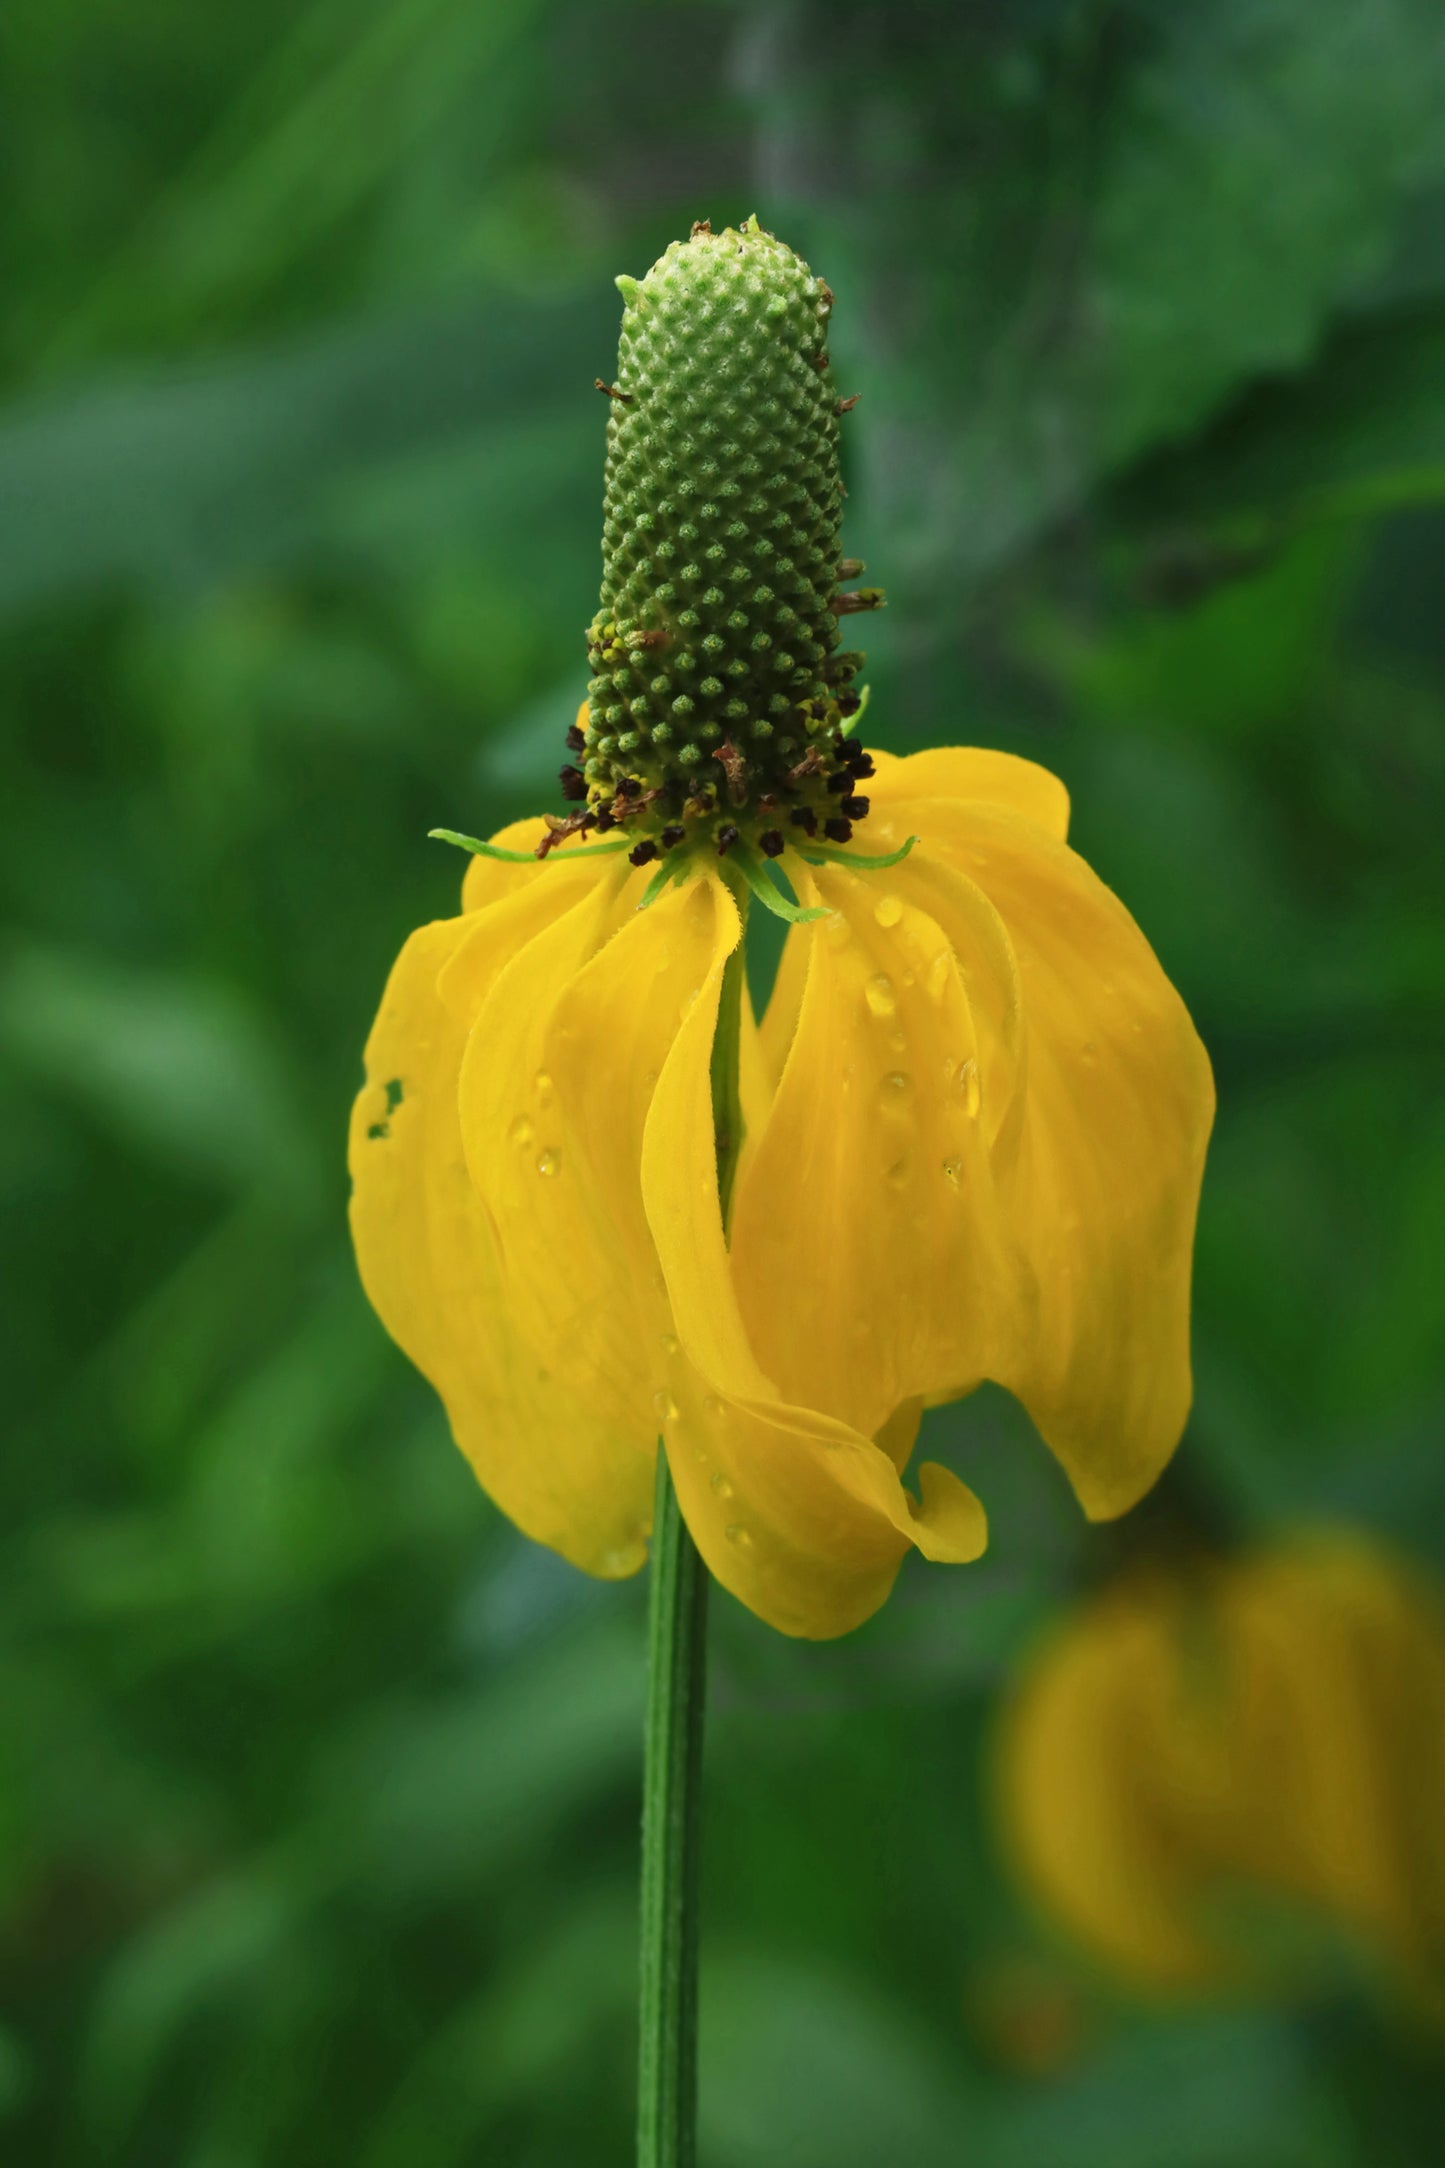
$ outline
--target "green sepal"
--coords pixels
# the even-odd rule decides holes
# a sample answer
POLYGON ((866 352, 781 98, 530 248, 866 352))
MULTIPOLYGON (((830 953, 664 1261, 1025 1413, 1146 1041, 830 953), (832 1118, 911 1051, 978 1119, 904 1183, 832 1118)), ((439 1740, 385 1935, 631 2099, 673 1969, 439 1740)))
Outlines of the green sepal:
POLYGON ((688 876, 692 869, 691 856, 686 854, 680 861, 665 861, 657 866, 647 884, 636 908, 640 912, 654 904, 670 885, 680 885, 688 876))
POLYGON ((890 854, 870 855, 851 852, 842 847, 834 849, 825 846, 797 847, 800 855, 811 865, 835 864, 867 871, 883 870, 901 863, 920 839, 917 835, 909 837, 901 847, 890 854))
MULTIPOLYGON (((518 852, 450 830, 437 828, 427 832, 429 839, 441 840, 476 855, 507 863, 525 864, 546 863, 546 859, 539 859, 536 851, 518 852)), ((577 858, 616 854, 630 847, 624 838, 614 843, 585 846, 565 853, 569 861, 577 858)))
POLYGON ((806 923, 830 915, 825 907, 803 907, 787 899, 749 849, 739 844, 730 854, 755 898, 774 916, 790 924, 806 923))

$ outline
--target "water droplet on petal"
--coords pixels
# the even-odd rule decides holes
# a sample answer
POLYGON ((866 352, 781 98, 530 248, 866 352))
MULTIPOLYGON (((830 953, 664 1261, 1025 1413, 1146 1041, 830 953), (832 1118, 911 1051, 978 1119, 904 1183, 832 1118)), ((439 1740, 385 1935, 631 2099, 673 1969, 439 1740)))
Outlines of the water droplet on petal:
POLYGON ((959 1064, 956 1080, 956 1087, 963 1099, 965 1113, 971 1118, 975 1118, 979 1112, 981 1092, 977 1061, 970 1057, 959 1064))
POLYGON ((552 1177, 559 1173, 561 1165, 561 1151, 555 1147, 547 1145, 540 1153, 537 1160, 537 1171, 541 1176, 552 1177))
POLYGON ((525 1116, 518 1116, 512 1123, 508 1132, 509 1140, 518 1147, 525 1148, 533 1142, 535 1133, 531 1124, 525 1116))
POLYGON ((710 1478, 710 1485, 715 1494, 721 1499, 725 1501, 731 1498, 734 1494, 734 1488, 726 1476, 720 1471, 715 1471, 710 1478))
POLYGON ((908 1072, 896 1071, 886 1075, 883 1080, 882 1097, 884 1108, 897 1107, 907 1099, 911 1091, 912 1081, 908 1072))
POLYGON ((930 961, 926 978, 926 990, 935 1003, 943 1000, 952 978, 953 964, 952 955, 948 949, 940 949, 930 961))
POLYGON ((661 1345, 665 1354, 670 1357, 675 1356, 679 1349, 679 1342, 675 1335, 665 1332, 661 1337, 661 1345))
POLYGON ((546 1071, 539 1071, 534 1078, 534 1088, 539 1104, 544 1108, 550 1105, 554 1097, 554 1085, 551 1077, 546 1071))
POLYGON ((753 1537, 747 1528, 737 1523, 725 1528, 725 1538, 742 1550, 750 1550, 753 1546, 753 1537))
POLYGON ((879 927, 888 928, 898 925, 903 913, 903 906, 900 898, 895 895, 889 894, 881 898, 875 907, 874 916, 879 927))
POLYGON ((896 998, 892 982, 888 975, 880 973, 870 979, 865 989, 865 1000, 870 1011, 875 1017, 884 1018, 892 1015, 896 1008, 896 998))
POLYGON ((675 1402, 665 1390, 659 1390, 653 1394, 653 1410, 662 1422, 676 1421, 679 1411, 675 1402))
POLYGON ((715 1395, 710 1395, 705 1396, 702 1404, 705 1414, 714 1421, 720 1421, 725 1417, 726 1411, 724 1403, 715 1395))

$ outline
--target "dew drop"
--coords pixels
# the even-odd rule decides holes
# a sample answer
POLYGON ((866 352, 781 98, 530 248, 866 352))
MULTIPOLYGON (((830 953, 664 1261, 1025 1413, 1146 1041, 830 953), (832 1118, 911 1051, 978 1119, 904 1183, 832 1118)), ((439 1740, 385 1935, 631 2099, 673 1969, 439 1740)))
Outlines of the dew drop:
POLYGON ((896 1009, 896 998, 891 978, 881 973, 870 979, 865 990, 865 1000, 870 1011, 875 1017, 884 1018, 892 1015, 896 1009))
POLYGON ((546 1071, 539 1071, 534 1078, 534 1088, 539 1105, 545 1108, 551 1104, 554 1097, 554 1085, 551 1077, 546 1071))
POLYGON ((661 1345, 665 1354, 670 1357, 675 1356, 679 1349, 679 1343, 676 1337, 670 1333, 664 1333, 661 1337, 661 1345))
POLYGON ((677 1406, 668 1392, 659 1389, 653 1396, 653 1408, 659 1419, 664 1422, 675 1421, 679 1412, 677 1406))
POLYGON ((888 928, 898 925, 903 913, 902 901, 895 895, 889 894, 881 898, 875 907, 874 916, 879 927, 888 928))
POLYGON ((912 1078, 904 1071, 894 1071, 885 1076, 883 1083, 883 1099, 885 1105, 896 1104, 905 1099, 911 1090, 912 1078))
POLYGON ((533 1143, 534 1131, 532 1126, 525 1116, 518 1116, 512 1123, 508 1132, 510 1141, 521 1149, 533 1143))
POLYGON ((941 949, 934 956, 929 965, 926 978, 926 991, 935 1002, 942 1002, 947 992, 952 974, 952 958, 948 949, 941 949))
POLYGON ((956 1080, 956 1087, 963 1100, 965 1113, 971 1118, 976 1118, 979 1111, 981 1094, 977 1061, 970 1057, 959 1064, 956 1080))
POLYGON ((710 1478, 710 1485, 715 1494, 721 1499, 725 1501, 733 1497, 734 1489, 727 1477, 720 1471, 715 1471, 710 1478))
POLYGON ((725 1528, 725 1538, 742 1550, 750 1550, 753 1546, 753 1538, 749 1530, 740 1524, 732 1524, 725 1528))
POLYGON ((950 1157, 943 1162, 942 1172, 946 1181, 952 1188, 956 1189, 960 1187, 963 1163, 959 1157, 950 1157))
POLYGON ((546 1146, 540 1153, 537 1160, 537 1171, 541 1176, 552 1177, 559 1173, 561 1165, 561 1153, 556 1147, 546 1146))
POLYGON ((704 1412, 709 1418, 715 1421, 722 1420, 726 1412, 723 1402, 715 1395, 710 1395, 705 1396, 702 1404, 704 1412))

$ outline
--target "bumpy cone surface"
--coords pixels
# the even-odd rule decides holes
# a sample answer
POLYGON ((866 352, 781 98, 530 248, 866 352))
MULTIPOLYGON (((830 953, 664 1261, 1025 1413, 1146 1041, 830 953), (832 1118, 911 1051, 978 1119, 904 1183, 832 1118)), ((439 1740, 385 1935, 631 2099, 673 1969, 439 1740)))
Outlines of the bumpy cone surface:
POLYGON ((725 850, 737 832, 758 833, 770 848, 780 821, 840 835, 867 810, 855 787, 868 768, 841 731, 861 703, 851 684, 863 655, 840 652, 839 617, 882 601, 876 589, 840 594, 841 580, 863 569, 839 559, 843 493, 838 462, 839 400, 826 353, 832 293, 792 251, 752 221, 715 235, 703 225, 668 249, 642 282, 625 279, 618 380, 610 388, 601 606, 587 637, 592 670, 587 727, 568 739, 578 762, 562 771, 564 790, 588 807, 579 824, 625 827, 667 850, 704 839, 725 850))

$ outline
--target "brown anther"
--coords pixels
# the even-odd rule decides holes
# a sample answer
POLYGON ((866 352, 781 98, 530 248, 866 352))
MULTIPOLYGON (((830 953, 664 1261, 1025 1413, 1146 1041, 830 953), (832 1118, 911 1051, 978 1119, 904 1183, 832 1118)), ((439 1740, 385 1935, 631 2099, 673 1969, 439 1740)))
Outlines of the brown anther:
POLYGON ((757 809, 762 812, 772 811, 777 807, 778 801, 777 794, 771 790, 759 795, 756 801, 757 809))
POLYGON ((669 636, 664 629, 649 629, 630 632, 625 637, 625 645, 630 650, 653 650, 665 647, 668 643, 669 636))
POLYGON ((853 821, 860 821, 868 815, 871 800, 865 795, 853 794, 842 799, 839 810, 853 821))
POLYGON ((631 800, 639 798, 642 794, 643 786, 640 780, 634 777, 626 776, 619 780, 616 786, 616 794, 624 799, 631 800))
POLYGON ((746 760, 737 750, 729 738, 712 755, 723 768, 727 780, 729 795, 733 803, 740 806, 746 802, 748 769, 746 760))
POLYGON ((585 734, 575 722, 567 731, 565 741, 568 750, 579 754, 585 750, 586 741, 585 734))
POLYGON ((580 801, 586 798, 587 786, 585 775, 569 762, 558 770, 558 778, 562 794, 565 799, 573 801, 580 801))
POLYGON ((680 824, 669 824, 660 831, 659 841, 664 849, 672 849, 686 840, 686 828, 680 824))
POLYGON ((618 824, 612 813, 604 809, 595 813, 593 824, 599 834, 608 832, 618 824))
POLYGON ((867 776, 875 772, 871 756, 856 740, 843 739, 839 747, 840 758, 855 776, 867 776))
POLYGON ((830 795, 839 795, 851 788, 853 778, 847 768, 828 775, 826 789, 830 795))
POLYGON ((628 404, 632 402, 633 394, 621 390, 598 377, 594 379, 595 388, 607 395, 611 399, 616 399, 628 404))
POLYGON ((644 839, 634 846, 628 854, 630 863, 636 867, 644 866, 659 856, 658 844, 653 839, 644 839))
POLYGON ((785 847, 785 839, 782 833, 776 829, 762 831, 758 838, 759 846, 768 857, 775 858, 781 855, 785 847))
POLYGON ((816 745, 809 745, 803 756, 787 773, 787 780, 791 783, 799 783, 809 776, 822 775, 825 771, 826 765, 816 745))
POLYGON ((712 231, 709 219, 704 219, 693 222, 690 238, 696 238, 702 235, 711 235, 712 231))
POLYGON ((833 610, 836 616, 872 611, 886 606, 886 598, 882 588, 866 588, 839 593, 834 599, 833 610))
POLYGON ((838 568, 839 577, 843 579, 859 578, 866 568, 865 562, 858 558, 841 558, 838 568))
POLYGON ((816 833, 817 819, 814 810, 808 806, 800 806, 792 809, 789 817, 792 824, 802 829, 811 837, 816 833))
POLYGON ((836 703, 840 714, 846 718, 851 718, 861 710, 862 702, 860 695, 849 687, 839 691, 836 697, 836 703))
POLYGON ((840 416, 848 412, 857 405, 861 394, 854 394, 846 398, 841 398, 835 402, 835 413, 840 416))
POLYGON ((549 814, 543 815, 548 831, 536 845, 534 855, 539 859, 545 859, 549 852, 571 836, 581 831, 586 823, 586 816, 579 812, 559 819, 549 814))
POLYGON ((812 356, 812 365, 818 370, 820 374, 826 372, 830 367, 830 357, 825 351, 812 356))
POLYGON ((824 825, 824 831, 828 838, 839 843, 846 843, 852 836, 852 827, 850 821, 841 817, 828 818, 824 825))
POLYGON ((716 832, 716 845, 718 856, 723 856, 740 840, 740 831, 736 825, 730 822, 722 825, 716 832))
POLYGON ((818 283, 821 298, 830 312, 835 305, 836 298, 832 290, 821 278, 818 283))

